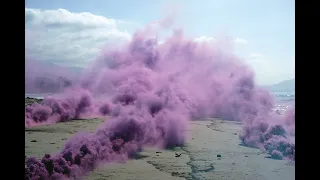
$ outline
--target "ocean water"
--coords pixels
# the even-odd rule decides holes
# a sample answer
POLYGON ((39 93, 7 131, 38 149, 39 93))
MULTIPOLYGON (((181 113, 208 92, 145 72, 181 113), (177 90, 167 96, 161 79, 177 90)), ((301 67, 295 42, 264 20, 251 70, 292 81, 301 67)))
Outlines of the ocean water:
POLYGON ((283 114, 287 109, 292 108, 295 106, 295 92, 270 92, 274 95, 275 99, 275 105, 274 110, 280 113, 281 114, 283 114))
POLYGON ((47 96, 52 95, 52 93, 47 93, 37 94, 25 93, 25 98, 30 97, 31 98, 42 99, 47 96))

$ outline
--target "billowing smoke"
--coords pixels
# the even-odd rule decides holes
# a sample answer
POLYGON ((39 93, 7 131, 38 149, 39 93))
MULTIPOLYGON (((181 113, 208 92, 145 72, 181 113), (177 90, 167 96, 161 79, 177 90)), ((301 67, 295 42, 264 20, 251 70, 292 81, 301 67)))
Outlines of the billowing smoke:
POLYGON ((26 126, 32 126, 47 123, 52 123, 85 117, 110 115, 111 117, 93 133, 80 133, 67 141, 62 151, 53 156, 47 155, 40 161, 31 157, 27 162, 26 178, 59 179, 82 176, 92 170, 100 164, 112 161, 123 161, 131 157, 141 150, 146 146, 155 146, 164 148, 183 145, 185 141, 185 134, 188 121, 202 117, 216 117, 243 122, 243 132, 240 136, 243 144, 265 150, 275 158, 293 158, 294 142, 294 111, 290 111, 286 117, 276 114, 271 110, 274 104, 272 96, 266 91, 255 84, 254 71, 231 52, 222 51, 219 44, 212 45, 205 43, 197 43, 190 39, 185 38, 182 31, 174 31, 173 35, 160 44, 153 37, 149 28, 144 31, 137 31, 129 43, 116 50, 105 50, 103 54, 91 68, 93 70, 84 74, 79 82, 59 95, 45 98, 41 105, 37 104, 26 107, 26 126))

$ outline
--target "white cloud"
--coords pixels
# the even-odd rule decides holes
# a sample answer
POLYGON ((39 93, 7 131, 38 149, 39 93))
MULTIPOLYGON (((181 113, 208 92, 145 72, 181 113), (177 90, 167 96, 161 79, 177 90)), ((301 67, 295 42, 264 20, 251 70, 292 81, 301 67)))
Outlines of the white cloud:
MULTIPOLYGON (((84 66, 100 54, 99 52, 103 46, 110 43, 113 47, 115 43, 130 40, 131 34, 126 29, 135 26, 143 26, 140 24, 136 24, 131 22, 114 19, 96 15, 87 12, 79 13, 74 13, 64 9, 48 10, 42 10, 25 8, 25 14, 26 20, 25 24, 26 46, 26 55, 42 60, 51 61, 58 64, 84 66)), ((286 77, 294 77, 295 57, 283 62, 278 59, 267 57, 259 53, 254 53, 242 52, 249 46, 242 46, 248 44, 247 40, 237 37, 228 39, 236 45, 236 49, 240 49, 239 54, 247 54, 242 56, 252 66, 256 73, 258 81, 264 84, 270 84, 286 77)), ((219 37, 202 36, 194 39, 194 41, 199 42, 218 43, 220 39, 219 37)), ((159 44, 164 43, 161 40, 159 44)))
POLYGON ((126 24, 126 22, 92 14, 87 12, 79 13, 74 13, 64 9, 50 10, 42 10, 25 8, 25 15, 26 19, 25 23, 26 47, 26 53, 38 59, 52 61, 60 64, 71 65, 85 65, 98 55, 100 48, 109 42, 119 42, 128 40, 131 38, 131 34, 125 31, 120 30, 118 26, 126 24))
POLYGON ((234 42, 237 44, 248 44, 247 40, 246 40, 238 37, 234 39, 234 42))
MULTIPOLYGON (((209 42, 209 43, 219 40, 223 40, 221 41, 227 40, 228 42, 228 37, 227 39, 221 38, 223 39, 218 38, 218 39, 214 37, 202 36, 199 37, 194 39, 196 42, 209 42)), ((236 44, 241 44, 243 45, 248 44, 247 40, 246 40, 242 38, 236 37, 237 38, 232 38, 231 41, 232 42, 236 44)))
POLYGON ((251 53, 250 58, 255 59, 263 57, 263 55, 259 53, 251 53))
POLYGON ((102 16, 93 15, 93 14, 86 12, 79 13, 75 13, 69 12, 70 11, 64 9, 50 10, 42 10, 25 8, 26 18, 26 23, 32 24, 34 25, 54 27, 69 26, 80 28, 98 28, 103 27, 112 28, 116 28, 116 20, 112 19, 108 19, 102 16))
POLYGON ((194 41, 199 42, 211 42, 215 40, 216 39, 212 37, 202 36, 201 37, 195 38, 194 41))
MULTIPOLYGON (((96 15, 88 12, 76 13, 63 9, 45 10, 25 8, 25 23, 26 51, 27 55, 42 60, 51 61, 58 64, 84 66, 98 56, 99 52, 104 45, 108 44, 112 44, 129 40, 132 35, 121 27, 132 26, 132 22, 119 20, 96 15)), ((216 37, 203 36, 193 39, 197 42, 205 42, 212 43, 216 41, 216 37)), ((243 44, 247 42, 240 38, 235 38, 233 41, 238 44, 243 44)))

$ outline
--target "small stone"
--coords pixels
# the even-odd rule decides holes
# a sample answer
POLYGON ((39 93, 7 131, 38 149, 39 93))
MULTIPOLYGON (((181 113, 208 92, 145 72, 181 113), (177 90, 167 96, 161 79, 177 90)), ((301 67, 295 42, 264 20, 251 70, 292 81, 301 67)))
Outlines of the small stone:
POLYGON ((174 176, 178 176, 180 174, 177 172, 172 172, 171 175, 174 176))
POLYGON ((172 171, 171 176, 175 176, 179 174, 180 173, 174 172, 173 173, 172 171))
POLYGON ((162 153, 159 151, 155 152, 158 153, 162 153))
POLYGON ((37 140, 31 140, 31 142, 37 142, 37 140))

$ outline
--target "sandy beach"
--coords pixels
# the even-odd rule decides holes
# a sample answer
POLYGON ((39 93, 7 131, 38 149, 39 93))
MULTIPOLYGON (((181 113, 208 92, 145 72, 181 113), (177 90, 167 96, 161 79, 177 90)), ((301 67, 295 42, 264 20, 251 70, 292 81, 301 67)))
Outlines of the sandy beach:
MULTIPOLYGON (((204 119, 190 122, 187 142, 184 147, 167 150, 148 148, 141 152, 137 158, 130 160, 125 163, 115 163, 103 165, 92 172, 83 179, 92 180, 103 180, 107 179, 128 180, 161 180, 166 179, 170 180, 187 179, 212 180, 210 179, 227 180, 295 180, 295 164, 286 160, 276 160, 268 158, 268 154, 263 153, 257 149, 242 146, 238 136, 241 130, 241 124, 237 122, 226 121, 218 119, 204 119), (175 157, 175 153, 181 154, 181 157, 175 157), (221 154, 221 158, 216 156, 221 154)), ((25 152, 27 156, 34 156, 41 159, 45 153, 50 153, 54 154, 62 148, 65 141, 76 133, 82 131, 94 131, 104 120, 96 119, 90 120, 76 120, 68 122, 45 126, 29 128, 25 128, 25 152)))

